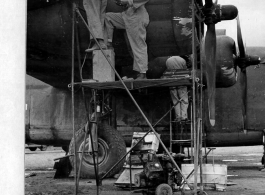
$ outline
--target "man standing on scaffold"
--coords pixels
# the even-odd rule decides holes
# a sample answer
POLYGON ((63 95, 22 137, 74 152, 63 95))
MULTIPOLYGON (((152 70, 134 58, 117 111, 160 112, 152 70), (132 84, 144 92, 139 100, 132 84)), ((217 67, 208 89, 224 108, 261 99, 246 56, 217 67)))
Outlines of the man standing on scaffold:
MULTIPOLYGON (((175 121, 177 121, 179 122, 187 120, 187 112, 189 104, 187 88, 186 86, 180 86, 176 87, 172 87, 170 91, 171 97, 173 104, 178 104, 174 107, 175 111, 175 121)), ((166 64, 167 69, 170 70, 175 70, 191 68, 191 60, 190 56, 186 55, 187 56, 173 56, 167 59, 166 64)))
MULTIPOLYGON (((92 32, 99 43, 102 49, 107 49, 107 47, 105 43, 104 42, 104 21, 106 8, 107 4, 107 0, 83 0, 83 5, 86 12, 88 24, 92 32)), ((87 52, 91 52, 95 50, 99 50, 99 46, 95 43, 92 36, 90 34, 90 39, 93 44, 92 47, 85 50, 87 52)))
POLYGON ((146 73, 148 69, 148 57, 146 39, 146 28, 149 23, 149 14, 145 8, 145 4, 150 0, 115 0, 116 4, 120 5, 124 7, 124 11, 122 13, 118 13, 108 12, 106 15, 105 22, 108 39, 108 45, 111 45, 113 37, 114 28, 121 29, 125 29, 131 46, 134 60, 133 64, 133 68, 138 74, 136 79, 146 79, 146 73))

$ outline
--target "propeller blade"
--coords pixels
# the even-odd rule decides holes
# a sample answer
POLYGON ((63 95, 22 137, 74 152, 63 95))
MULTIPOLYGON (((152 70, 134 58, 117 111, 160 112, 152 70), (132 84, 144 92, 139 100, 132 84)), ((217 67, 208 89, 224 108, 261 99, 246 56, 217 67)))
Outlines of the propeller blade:
POLYGON ((208 24, 207 26, 207 30, 205 38, 205 47, 206 67, 206 73, 207 83, 208 99, 209 115, 210 123, 213 127, 215 124, 215 95, 216 75, 216 39, 215 24, 208 24))
POLYGON ((241 59, 242 58, 245 58, 245 48, 243 42, 242 36, 240 23, 239 16, 237 16, 237 36, 238 46, 240 54, 241 59))
POLYGON ((247 121, 247 78, 246 71, 245 67, 242 71, 241 69, 240 78, 241 93, 242 103, 242 107, 243 123, 243 130, 246 130, 248 126, 247 121))
MULTIPOLYGON (((246 65, 246 60, 241 60, 238 62, 245 63, 245 64, 240 64, 239 67, 241 68, 240 79, 241 95, 242 103, 242 107, 243 125, 243 130, 246 130, 247 128, 247 89, 247 78, 246 65)), ((243 43, 241 29, 239 17, 238 15, 237 20, 237 36, 239 52, 239 57, 242 59, 246 59, 246 56, 245 47, 243 43)))

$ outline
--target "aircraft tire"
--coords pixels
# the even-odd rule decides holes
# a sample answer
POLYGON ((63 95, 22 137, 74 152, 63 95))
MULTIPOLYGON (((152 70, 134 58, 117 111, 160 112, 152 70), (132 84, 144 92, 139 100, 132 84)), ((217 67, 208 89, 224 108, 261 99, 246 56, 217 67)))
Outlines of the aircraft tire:
POLYGON ((49 146, 42 146, 38 148, 42 151, 46 151, 48 147, 49 146))
MULTIPOLYGON (((103 176, 126 152, 126 146, 124 141, 120 133, 106 122, 98 123, 98 128, 99 160, 99 175, 103 176)), ((82 165, 82 169, 80 175, 81 178, 95 178, 95 174, 93 162, 93 158, 92 154, 85 154, 83 160, 82 165)), ((84 143, 84 127, 76 132, 76 145, 77 151, 82 151, 84 143)), ((108 178, 113 176, 120 171, 124 164, 124 160, 123 160, 109 173, 108 178)), ((74 143, 72 137, 69 147, 69 154, 74 154, 74 143)), ((78 153, 77 164, 77 169, 78 169, 81 157, 82 153, 78 153)), ((74 171, 74 156, 70 156, 70 161, 74 171)), ((88 143, 89 139, 87 137, 86 143, 86 147, 85 152, 88 148, 88 143)))
POLYGON ((36 151, 37 149, 37 147, 29 147, 29 150, 32 151, 36 151))

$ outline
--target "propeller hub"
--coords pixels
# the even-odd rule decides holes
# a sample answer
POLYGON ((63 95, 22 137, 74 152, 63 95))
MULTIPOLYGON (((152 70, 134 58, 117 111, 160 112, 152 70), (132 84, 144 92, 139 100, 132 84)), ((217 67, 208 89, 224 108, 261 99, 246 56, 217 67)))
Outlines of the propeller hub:
POLYGON ((255 55, 247 55, 246 58, 246 62, 247 66, 253 65, 257 65, 260 64, 261 60, 259 56, 255 55))
POLYGON ((211 24, 215 24, 223 20, 232 20, 236 18, 238 14, 238 8, 233 5, 223 5, 217 4, 219 5, 213 4, 211 5, 213 6, 206 6, 206 4, 203 8, 203 12, 205 16, 205 21, 204 21, 206 25, 211 24))
POLYGON ((220 7, 221 11, 220 16, 220 20, 232 20, 236 18, 238 14, 238 10, 237 7, 236 7, 233 5, 221 5, 220 7))
POLYGON ((246 55, 245 59, 244 57, 238 57, 237 60, 237 65, 242 69, 246 68, 247 67, 252 65, 256 65, 260 64, 261 60, 259 56, 255 55, 246 55))
POLYGON ((220 21, 217 16, 216 11, 216 7, 213 3, 211 6, 207 5, 204 6, 202 10, 205 17, 204 23, 207 25, 211 24, 215 24, 219 22, 220 21))

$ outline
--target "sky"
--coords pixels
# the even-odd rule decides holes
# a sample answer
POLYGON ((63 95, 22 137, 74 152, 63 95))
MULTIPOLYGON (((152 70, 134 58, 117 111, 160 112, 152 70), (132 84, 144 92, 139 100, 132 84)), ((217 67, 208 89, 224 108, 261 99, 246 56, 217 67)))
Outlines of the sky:
MULTIPOLYGON (((248 46, 264 46, 265 48, 265 0, 218 0, 218 4, 225 5, 234 5, 238 8, 240 20, 242 36, 244 44, 248 46)), ((236 40, 236 31, 237 27, 236 20, 231 20, 233 21, 223 21, 217 24, 216 23, 216 28, 219 29, 227 29, 226 34, 236 40)))

